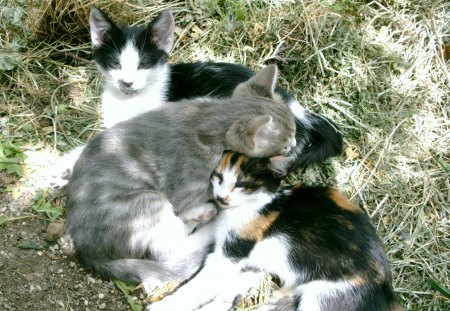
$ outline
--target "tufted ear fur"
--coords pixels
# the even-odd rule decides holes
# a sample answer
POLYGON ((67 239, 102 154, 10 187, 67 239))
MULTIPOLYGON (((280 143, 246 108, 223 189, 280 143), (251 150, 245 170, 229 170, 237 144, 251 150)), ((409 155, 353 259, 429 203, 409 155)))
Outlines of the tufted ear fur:
POLYGON ((101 10, 96 7, 92 7, 90 14, 90 19, 89 19, 91 39, 92 48, 95 49, 99 47, 103 44, 110 38, 110 33, 116 26, 108 16, 101 10))
POLYGON ((245 116, 236 121, 228 130, 226 134, 226 139, 232 150, 254 157, 263 157, 274 153, 270 146, 274 138, 274 134, 275 130, 273 124, 273 118, 269 115, 265 115, 263 116, 251 117, 245 116))
POLYGON ((288 175, 295 162, 295 157, 291 156, 275 156, 270 158, 269 167, 269 169, 273 172, 274 176, 274 177, 282 179, 283 178, 288 175))
POLYGON ((247 81, 242 83, 238 85, 233 93, 233 96, 246 95, 266 97, 266 98, 273 99, 274 97, 274 90, 277 78, 278 70, 275 65, 271 65, 261 70, 254 76, 247 81))
POLYGON ((169 54, 173 46, 174 36, 174 20, 172 15, 169 10, 164 10, 157 19, 148 26, 149 30, 148 32, 150 37, 149 39, 155 43, 158 47, 160 49, 168 54, 169 54))

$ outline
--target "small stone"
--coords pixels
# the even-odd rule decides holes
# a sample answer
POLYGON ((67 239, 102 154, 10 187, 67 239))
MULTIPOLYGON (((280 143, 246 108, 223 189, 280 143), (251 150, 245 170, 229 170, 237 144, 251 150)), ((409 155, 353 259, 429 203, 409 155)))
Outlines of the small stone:
POLYGON ((38 256, 42 256, 43 254, 43 252, 42 251, 38 251, 37 254, 38 256))
POLYGON ((98 297, 100 298, 98 299, 102 299, 106 296, 102 293, 99 293, 98 297))
POLYGON ((72 261, 69 263, 69 267, 70 267, 72 268, 76 266, 76 263, 72 261))
POLYGON ((89 276, 87 278, 87 282, 90 283, 95 284, 96 281, 93 277, 89 276))
POLYGON ((30 284, 30 289, 29 287, 30 292, 41 291, 42 291, 42 287, 41 289, 40 285, 38 285, 30 284))
POLYGON ((62 222, 53 222, 48 225, 45 233, 44 234, 44 239, 48 241, 55 241, 61 237, 64 233, 64 223, 62 222))
POLYGON ((84 300, 84 304, 86 307, 89 303, 88 300, 84 300))
POLYGON ((59 274, 63 273, 63 269, 58 269, 57 272, 59 274))
POLYGON ((106 308, 106 304, 104 303, 103 303, 99 305, 99 309, 103 310, 104 309, 106 308))

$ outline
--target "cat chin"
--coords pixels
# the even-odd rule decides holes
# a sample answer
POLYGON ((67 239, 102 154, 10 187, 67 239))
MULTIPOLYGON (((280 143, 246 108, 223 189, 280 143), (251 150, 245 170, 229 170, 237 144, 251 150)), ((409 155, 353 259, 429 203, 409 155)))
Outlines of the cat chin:
POLYGON ((120 92, 124 94, 125 95, 134 95, 140 92, 140 90, 134 89, 127 89, 119 88, 120 92))

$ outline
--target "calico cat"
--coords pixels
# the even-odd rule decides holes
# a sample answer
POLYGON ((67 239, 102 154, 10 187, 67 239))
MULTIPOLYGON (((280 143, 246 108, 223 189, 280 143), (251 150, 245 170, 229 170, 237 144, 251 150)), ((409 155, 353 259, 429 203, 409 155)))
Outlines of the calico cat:
MULTIPOLYGON (((104 126, 108 128, 119 122, 159 107, 167 101, 176 101, 204 96, 221 98, 230 97, 238 84, 246 81, 254 75, 253 71, 243 66, 227 63, 186 63, 170 65, 166 62, 173 43, 174 22, 171 13, 166 10, 146 27, 136 27, 118 26, 100 9, 93 7, 90 16, 91 41, 93 58, 105 80, 102 96, 102 107, 101 112, 104 126)), ((342 149, 342 136, 331 121, 303 108, 293 97, 284 90, 277 86, 274 91, 291 109, 295 117, 297 146, 290 152, 297 158, 294 169, 321 162, 329 157, 339 154, 342 149)), ((68 183, 74 163, 83 149, 79 146, 59 161, 51 173, 50 186, 54 189, 61 189, 68 183)))
POLYGON ((255 159, 228 150, 211 177, 214 197, 221 209, 215 220, 215 251, 209 255, 203 268, 195 277, 173 294, 149 306, 147 310, 155 311, 170 310, 229 310, 237 296, 244 293, 263 272, 268 272, 278 277, 282 286, 258 310, 300 310, 343 311, 362 310, 366 311, 401 310, 396 300, 392 285, 391 274, 384 248, 373 227, 368 216, 358 207, 337 191, 326 187, 297 185, 280 188, 280 182, 293 162, 292 158, 280 156, 267 159, 255 159))
POLYGON ((269 66, 247 81, 238 86, 230 99, 201 98, 166 104, 161 108, 120 123, 96 136, 85 148, 75 165, 73 173, 68 185, 67 214, 66 230, 73 240, 80 260, 87 266, 103 276, 137 282, 154 283, 188 278, 199 268, 213 238, 207 225, 188 236, 185 226, 179 216, 205 205, 211 205, 212 193, 208 187, 210 174, 219 162, 224 149, 233 149, 252 156, 261 157, 287 153, 295 144, 295 122, 289 109, 274 93, 277 71, 276 66, 269 66))

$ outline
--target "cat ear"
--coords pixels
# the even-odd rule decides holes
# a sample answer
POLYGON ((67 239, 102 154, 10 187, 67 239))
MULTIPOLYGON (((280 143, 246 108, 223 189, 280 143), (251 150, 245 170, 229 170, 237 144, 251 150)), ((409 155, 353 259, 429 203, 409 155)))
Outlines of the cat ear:
POLYGON ((232 124, 226 133, 226 142, 230 149, 237 152, 245 154, 252 157, 267 157, 274 154, 273 145, 277 129, 275 128, 272 116, 268 115, 262 116, 243 116, 232 124))
POLYGON ((272 99, 274 98, 274 90, 277 78, 278 70, 275 65, 271 65, 261 70, 254 76, 247 81, 238 85, 234 91, 233 95, 247 95, 260 96, 272 99))
POLYGON ((149 32, 150 38, 158 47, 160 49, 168 54, 169 54, 173 46, 174 36, 174 20, 170 10, 166 10, 161 13, 159 17, 149 25, 149 32))
POLYGON ((275 156, 270 158, 269 167, 275 177, 281 179, 288 175, 289 172, 295 162, 295 158, 292 156, 275 156))
POLYGON ((89 24, 90 22, 90 29, 92 48, 95 49, 99 47, 104 43, 106 38, 108 38, 109 33, 115 26, 114 24, 103 11, 95 7, 91 8, 89 24))
POLYGON ((264 147, 271 138, 273 136, 269 134, 273 132, 273 119, 270 115, 261 116, 257 117, 250 121, 247 128, 247 132, 250 139, 250 143, 252 148, 258 150, 262 147, 264 147))

